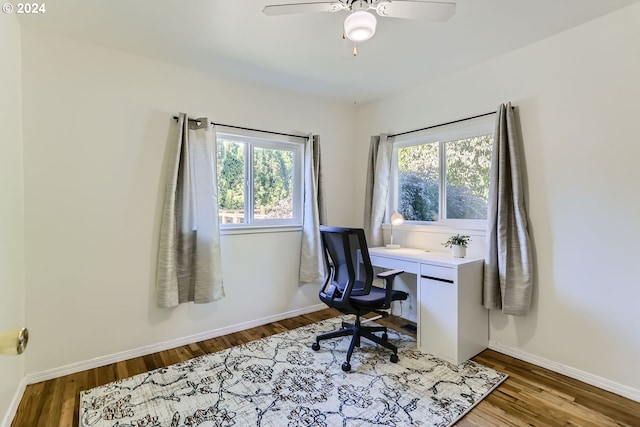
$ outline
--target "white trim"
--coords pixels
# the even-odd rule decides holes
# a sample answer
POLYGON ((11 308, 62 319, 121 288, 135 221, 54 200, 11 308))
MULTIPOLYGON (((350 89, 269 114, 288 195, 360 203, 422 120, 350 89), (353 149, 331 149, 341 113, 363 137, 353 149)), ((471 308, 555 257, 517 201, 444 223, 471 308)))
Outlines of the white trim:
POLYGON ((27 384, 26 377, 23 377, 18 386, 13 398, 1 423, 0 422, 0 427, 10 427, 17 412, 18 407, 21 401, 25 391, 27 384))
MULTIPOLYGON (((394 226, 394 230, 404 230, 408 232, 427 232, 447 234, 451 234, 463 232, 463 231, 474 236, 480 236, 484 237, 486 234, 486 227, 468 226, 456 226, 455 224, 438 222, 430 223, 406 222, 402 224, 394 226)), ((390 223, 382 223, 382 228, 386 230, 390 229, 390 223)))
POLYGON ((138 348, 75 363, 44 371, 25 375, 26 384, 31 384, 56 378, 94 368, 170 349, 244 330, 285 319, 325 309, 327 305, 321 304, 315 305, 278 314, 250 321, 224 327, 143 347, 138 348))
POLYGON ((489 342, 489 348, 496 351, 555 372, 583 382, 640 403, 640 390, 632 388, 581 370, 538 356, 510 347, 504 346, 495 342, 489 342))
POLYGON ((298 232, 302 231, 302 225, 278 226, 254 225, 230 226, 220 226, 220 235, 223 236, 227 235, 246 234, 277 233, 294 232, 298 232))
POLYGON ((403 147, 425 143, 442 141, 447 142, 474 137, 483 134, 493 134, 495 130, 496 115, 488 115, 466 120, 455 122, 457 123, 446 124, 419 131, 412 132, 394 137, 394 144, 403 147))

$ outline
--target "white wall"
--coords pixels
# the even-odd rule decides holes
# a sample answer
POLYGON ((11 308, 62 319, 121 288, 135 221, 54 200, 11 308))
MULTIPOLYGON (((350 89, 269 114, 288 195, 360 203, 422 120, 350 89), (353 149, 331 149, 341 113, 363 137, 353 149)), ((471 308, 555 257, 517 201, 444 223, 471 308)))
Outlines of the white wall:
MULTIPOLYGON (((0 14, 0 248, 0 333, 25 325, 24 200, 21 82, 20 26, 14 15, 0 14)), ((25 372, 25 355, 19 356, 0 356, 0 425, 4 424, 9 411, 16 411, 12 403, 25 372)))
MULTIPOLYGON (((640 4, 544 41, 357 110, 301 96, 224 79, 180 67, 112 51, 27 28, 22 29, 22 73, 24 128, 24 195, 22 189, 20 117, 20 48, 18 24, 9 16, 0 17, 2 100, 0 189, 17 202, 0 201, 1 224, 0 327, 24 321, 22 249, 26 247, 26 308, 32 339, 27 355, 27 373, 36 373, 87 360, 308 307, 317 303, 315 287, 297 287, 298 233, 223 236, 226 298, 211 305, 182 305, 170 311, 155 308, 152 297, 162 188, 160 183, 171 116, 182 110, 194 116, 207 114, 221 122, 289 132, 310 131, 322 135, 323 157, 331 172, 326 174, 330 224, 358 224, 362 221, 365 168, 370 134, 403 131, 493 110, 499 103, 510 100, 519 107, 528 173, 528 201, 536 258, 534 304, 530 315, 519 319, 492 312, 490 335, 496 345, 562 364, 634 390, 640 390, 637 302, 640 298, 636 257, 640 206, 634 186, 639 180, 638 155, 640 75, 640 4)), ((20 358, 0 358, 0 415, 25 370, 20 358)), ((417 245, 434 245, 427 237, 404 236, 417 245)))
POLYGON ((173 116, 182 111, 194 116, 206 115, 218 122, 284 132, 312 132, 321 135, 323 160, 334 168, 326 177, 329 221, 336 224, 354 222, 351 201, 354 177, 350 163, 353 151, 355 107, 326 103, 307 97, 224 79, 187 69, 63 38, 24 27, 23 32, 23 80, 25 172, 26 269, 28 318, 33 334, 27 361, 27 373, 37 373, 96 358, 319 305, 316 286, 299 286, 297 280, 300 237, 299 232, 222 236, 222 249, 226 298, 207 305, 184 304, 174 309, 156 309, 153 296, 160 208, 164 197, 161 182, 166 144, 173 116))
MULTIPOLYGON (((519 109, 528 179, 528 203, 531 229, 535 252, 535 286, 532 311, 525 317, 505 316, 498 312, 491 313, 490 338, 494 345, 573 369, 640 397, 640 342, 638 338, 640 287, 638 256, 640 201, 638 195, 640 147, 638 137, 640 133, 640 3, 569 31, 474 67, 358 109, 358 129, 359 157, 365 160, 370 136, 382 132, 400 132, 495 110, 499 103, 512 101, 519 109)), ((361 184, 354 193, 362 198, 364 188, 361 184)), ((365 177, 365 165, 363 160, 359 165, 361 176, 365 177)))

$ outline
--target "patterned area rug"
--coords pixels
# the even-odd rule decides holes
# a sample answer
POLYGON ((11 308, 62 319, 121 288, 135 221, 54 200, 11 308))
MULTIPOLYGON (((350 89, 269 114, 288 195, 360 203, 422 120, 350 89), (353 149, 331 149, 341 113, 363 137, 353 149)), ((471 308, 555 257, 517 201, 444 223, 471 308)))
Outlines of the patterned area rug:
POLYGON ((389 340, 399 347, 399 363, 389 362, 390 351, 363 339, 361 348, 356 349, 351 360, 352 370, 346 374, 341 368, 351 336, 321 342, 321 349, 315 353, 310 347, 316 335, 339 328, 342 318, 335 318, 276 335, 81 392, 80 397, 80 427, 170 427, 285 426, 292 427, 375 426, 451 426, 504 380, 507 376, 472 361, 455 366, 416 350, 416 341, 411 337, 389 330, 389 340))

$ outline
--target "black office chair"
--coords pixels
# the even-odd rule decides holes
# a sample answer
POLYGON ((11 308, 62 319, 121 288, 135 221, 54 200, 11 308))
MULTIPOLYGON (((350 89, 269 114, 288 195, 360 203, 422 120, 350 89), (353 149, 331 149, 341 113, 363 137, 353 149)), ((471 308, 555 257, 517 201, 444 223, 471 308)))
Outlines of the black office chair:
POLYGON ((363 229, 321 226, 320 230, 327 275, 319 294, 320 299, 329 306, 345 314, 356 314, 355 324, 343 323, 341 329, 317 336, 312 348, 315 352, 320 349, 319 341, 339 337, 353 335, 342 370, 347 371, 351 370, 350 360, 355 347, 360 347, 361 336, 393 351, 390 361, 394 363, 398 362, 397 347, 388 342, 387 328, 382 326, 362 326, 360 316, 373 311, 385 317, 389 314, 383 310, 391 309, 391 301, 407 300, 407 293, 392 289, 394 277, 404 272, 400 270, 391 270, 378 274, 377 277, 385 280, 385 288, 373 286, 374 274, 363 229), (375 332, 383 332, 380 337, 373 334, 375 332))

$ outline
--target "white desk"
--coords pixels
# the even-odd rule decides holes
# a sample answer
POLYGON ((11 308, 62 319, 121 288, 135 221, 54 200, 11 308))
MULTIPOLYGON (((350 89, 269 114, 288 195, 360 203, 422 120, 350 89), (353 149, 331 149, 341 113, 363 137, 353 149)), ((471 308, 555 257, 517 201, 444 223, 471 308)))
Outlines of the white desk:
POLYGON ((417 318, 417 341, 418 349, 455 364, 460 364, 488 347, 488 311, 482 305, 482 278, 484 261, 480 258, 453 258, 450 254, 409 248, 391 249, 377 247, 368 249, 373 266, 390 269, 399 269, 418 276, 417 297, 418 301, 417 318))

